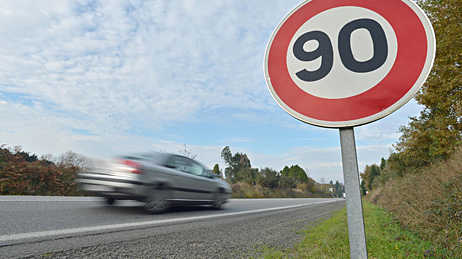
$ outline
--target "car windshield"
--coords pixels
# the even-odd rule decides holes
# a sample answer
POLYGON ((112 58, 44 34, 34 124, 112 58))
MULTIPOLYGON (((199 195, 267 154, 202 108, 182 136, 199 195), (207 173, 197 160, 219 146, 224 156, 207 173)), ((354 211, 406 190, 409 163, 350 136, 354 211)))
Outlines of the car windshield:
POLYGON ((214 177, 215 175, 212 170, 208 169, 205 169, 205 173, 206 175, 214 177))
POLYGON ((123 156, 119 157, 123 159, 134 160, 141 160, 150 161, 156 164, 161 164, 165 161, 166 157, 166 156, 160 153, 139 153, 141 154, 136 154, 125 156, 123 156))

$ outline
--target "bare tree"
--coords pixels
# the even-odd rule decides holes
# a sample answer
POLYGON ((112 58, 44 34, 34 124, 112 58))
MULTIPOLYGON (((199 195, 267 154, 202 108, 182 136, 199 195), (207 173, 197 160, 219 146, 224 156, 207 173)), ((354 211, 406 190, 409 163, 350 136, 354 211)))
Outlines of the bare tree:
POLYGON ((72 166, 77 167, 81 169, 86 169, 90 167, 91 163, 90 159, 84 156, 77 153, 71 151, 67 151, 57 159, 57 162, 58 166, 66 167, 70 167, 72 166))
POLYGON ((52 154, 44 154, 40 156, 40 160, 53 161, 54 159, 52 154))
POLYGON ((198 155, 197 154, 193 154, 191 150, 188 148, 186 144, 184 144, 184 149, 177 151, 181 154, 187 157, 192 159, 196 159, 198 155))

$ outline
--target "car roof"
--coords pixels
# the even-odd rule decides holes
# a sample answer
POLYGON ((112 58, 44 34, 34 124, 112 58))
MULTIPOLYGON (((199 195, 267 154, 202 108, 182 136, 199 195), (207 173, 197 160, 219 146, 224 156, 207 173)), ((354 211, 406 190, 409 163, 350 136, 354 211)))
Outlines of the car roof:
POLYGON ((206 166, 204 165, 200 162, 195 159, 190 158, 186 156, 179 154, 164 152, 152 151, 150 152, 140 153, 136 153, 131 155, 125 156, 121 156, 126 158, 130 157, 141 158, 146 158, 153 159, 157 162, 165 162, 169 157, 174 156, 182 157, 193 161, 199 164, 204 168, 208 170, 211 170, 206 166))

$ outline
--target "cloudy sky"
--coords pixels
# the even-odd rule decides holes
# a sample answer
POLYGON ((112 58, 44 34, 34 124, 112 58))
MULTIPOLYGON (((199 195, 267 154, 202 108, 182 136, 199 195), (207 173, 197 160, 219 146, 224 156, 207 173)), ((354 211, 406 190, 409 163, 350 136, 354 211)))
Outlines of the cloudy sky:
MULTIPOLYGON (((228 144, 233 152, 246 152, 255 168, 270 167, 279 170, 285 165, 297 164, 308 169, 312 178, 343 181, 338 130, 314 127, 295 120, 276 104, 267 89, 263 71, 263 62, 266 45, 274 29, 285 15, 301 1, 294 0, 249 1, 245 0, 105 1, 24 1, 0 1, 0 122, 0 144, 21 145, 24 150, 40 155, 51 154, 57 155, 69 150, 92 157, 109 157, 118 154, 152 150, 177 152, 186 146, 206 165, 223 164, 219 151, 228 144)), ((356 128, 356 137, 360 167, 377 161, 388 154, 399 136, 398 129, 408 121, 408 117, 417 115, 420 109, 413 101, 397 112, 377 122, 356 128)))

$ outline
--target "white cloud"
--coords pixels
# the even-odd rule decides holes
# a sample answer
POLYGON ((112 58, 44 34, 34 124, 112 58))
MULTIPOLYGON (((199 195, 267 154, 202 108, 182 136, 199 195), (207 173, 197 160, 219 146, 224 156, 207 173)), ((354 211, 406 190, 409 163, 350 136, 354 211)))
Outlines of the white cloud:
MULTIPOLYGON (((20 144, 26 151, 39 154, 50 154, 57 155, 69 150, 96 158, 108 158, 116 155, 152 151, 157 151, 179 153, 186 147, 192 154, 197 155, 198 160, 211 168, 217 162, 223 169, 224 163, 220 156, 223 146, 208 145, 193 145, 189 143, 182 143, 171 140, 156 140, 152 138, 120 133, 110 129, 102 129, 83 120, 69 119, 65 115, 44 113, 43 107, 9 103, 0 107, 0 113, 10 127, 0 128, 0 139, 7 140, 0 144, 8 144, 12 146, 20 144), (72 129, 78 129, 86 133, 77 132, 72 129)), ((343 175, 341 167, 341 155, 339 147, 326 147, 322 148, 304 147, 290 148, 286 150, 282 150, 277 154, 271 155, 242 148, 237 143, 231 147, 232 152, 243 152, 248 154, 253 166, 258 168, 269 167, 280 171, 283 167, 297 164, 304 168, 308 169, 310 176, 318 181, 322 178, 343 181, 343 175)), ((379 162, 377 157, 386 156, 389 151, 390 145, 372 145, 368 146, 358 146, 358 158, 361 170, 366 164, 379 162)))
MULTIPOLYGON (((217 1, 184 0, 170 1, 56 1, 52 0, 36 1, 0 1, 0 56, 2 63, 0 70, 0 119, 7 127, 0 128, 0 141, 12 145, 22 145, 26 151, 42 154, 48 153, 59 154, 70 149, 79 153, 98 157, 142 151, 148 148, 177 152, 186 144, 199 155, 198 159, 211 166, 220 160, 221 146, 190 145, 173 138, 169 141, 158 141, 169 137, 163 136, 145 137, 128 132, 142 128, 145 134, 180 121, 200 121, 204 112, 222 108, 234 111, 224 114, 229 120, 248 121, 255 125, 265 122, 269 125, 280 125, 308 131, 307 139, 318 138, 319 129, 300 123, 289 123, 294 120, 278 108, 266 88, 262 70, 265 47, 270 35, 283 16, 299 2, 294 0, 256 1, 221 0, 217 1)), ((315 179, 342 179, 340 149, 335 147, 316 148, 302 147, 282 149, 279 154, 271 155, 254 152, 238 147, 243 143, 253 143, 253 138, 237 134, 222 137, 233 144, 232 151, 248 153, 255 167, 270 167, 280 170, 284 165, 298 164, 309 169, 315 179)), ((389 145, 397 136, 397 128, 405 122, 402 118, 416 111, 409 109, 393 118, 358 128, 357 132, 359 161, 362 168, 365 163, 378 162, 379 157, 388 155, 389 145)))
MULTIPOLYGON (((3 61, 0 77, 1 90, 10 92, 27 94, 37 99, 54 104, 56 109, 84 116, 90 121, 97 121, 107 126, 122 121, 127 125, 136 121, 142 121, 147 128, 157 128, 162 122, 184 120, 196 115, 199 110, 220 107, 234 107, 264 110, 271 100, 264 86, 261 65, 265 41, 261 41, 263 28, 269 31, 277 21, 271 17, 271 25, 267 21, 274 12, 258 4, 240 3, 233 1, 185 1, 172 2, 164 1, 129 1, 123 2, 59 1, 59 5, 54 2, 30 4, 24 1, 3 3, 0 9, 7 13, 0 21, 2 35, 8 35, 8 40, 0 41, 0 56, 3 61), (243 8, 253 8, 244 13, 243 8)), ((281 6, 281 1, 275 4, 281 6)))

